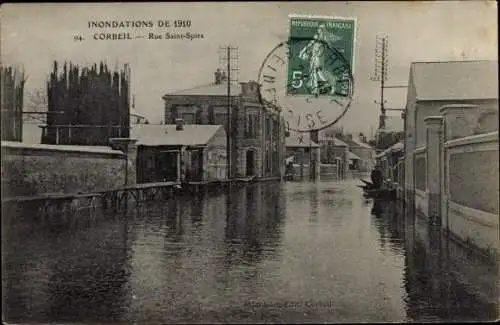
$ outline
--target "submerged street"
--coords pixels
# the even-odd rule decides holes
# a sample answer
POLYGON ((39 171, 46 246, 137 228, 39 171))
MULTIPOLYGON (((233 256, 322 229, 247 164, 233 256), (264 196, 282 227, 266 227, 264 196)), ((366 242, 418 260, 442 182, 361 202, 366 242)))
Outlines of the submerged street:
POLYGON ((9 322, 65 322, 122 321, 127 323, 192 322, 347 322, 469 320, 495 320, 498 316, 497 269, 454 242, 445 240, 398 203, 374 201, 363 197, 356 178, 343 181, 268 183, 255 184, 223 194, 151 202, 116 213, 102 212, 93 219, 82 211, 79 221, 71 226, 43 222, 34 215, 24 217, 8 226, 2 237, 4 319, 9 322))

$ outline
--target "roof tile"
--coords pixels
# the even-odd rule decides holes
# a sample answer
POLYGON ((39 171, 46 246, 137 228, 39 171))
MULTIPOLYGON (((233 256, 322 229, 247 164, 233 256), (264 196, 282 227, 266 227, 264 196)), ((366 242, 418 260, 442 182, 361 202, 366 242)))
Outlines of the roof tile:
POLYGON ((417 95, 417 100, 456 100, 479 99, 493 99, 498 98, 498 61, 451 61, 447 62, 412 62, 411 71, 417 95))
POLYGON ((224 127, 220 125, 184 125, 182 130, 176 130, 176 124, 161 125, 139 124, 137 125, 133 125, 131 129, 131 138, 135 138, 138 140, 137 144, 147 146, 168 146, 183 145, 187 146, 206 145, 219 129, 224 127))

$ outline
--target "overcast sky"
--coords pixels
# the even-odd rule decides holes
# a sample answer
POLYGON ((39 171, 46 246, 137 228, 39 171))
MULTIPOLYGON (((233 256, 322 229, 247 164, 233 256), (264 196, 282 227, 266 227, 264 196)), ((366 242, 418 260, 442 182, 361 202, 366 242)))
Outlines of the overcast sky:
MULTIPOLYGON (((467 59, 497 59, 497 14, 496 3, 479 1, 447 2, 354 2, 228 3, 162 4, 158 3, 96 4, 10 4, 1 6, 1 58, 3 64, 22 64, 29 78, 24 92, 43 87, 54 60, 70 60, 76 63, 93 63, 105 59, 112 69, 115 64, 129 63, 132 71, 132 91, 136 99, 136 110, 156 122, 163 118, 163 103, 161 97, 166 93, 213 82, 213 73, 219 64, 218 47, 229 43, 239 47, 240 65, 240 81, 257 80, 258 69, 267 54, 277 43, 286 39, 289 14, 356 17, 358 26, 356 45, 355 70, 356 94, 352 108, 341 122, 347 130, 369 132, 370 126, 377 127, 379 111, 373 101, 379 98, 379 86, 370 80, 373 70, 376 33, 384 33, 389 39, 389 84, 407 84, 410 62, 415 61, 439 61, 467 59), (93 41, 92 36, 96 30, 88 28, 88 21, 107 20, 169 20, 188 19, 192 22, 190 33, 204 33, 204 40, 171 40, 93 41), (87 40, 81 42, 73 41, 73 35, 80 35, 87 40)), ((404 107, 406 90, 387 90, 388 107, 404 107)), ((150 32, 149 28, 137 29, 129 28, 133 35, 150 32)), ((154 28, 158 32, 167 30, 154 28)))

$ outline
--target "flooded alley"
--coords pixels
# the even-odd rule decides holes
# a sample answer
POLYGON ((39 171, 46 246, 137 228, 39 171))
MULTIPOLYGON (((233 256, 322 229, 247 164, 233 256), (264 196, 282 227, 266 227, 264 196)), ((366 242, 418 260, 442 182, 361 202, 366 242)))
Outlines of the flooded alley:
POLYGON ((5 225, 2 239, 4 320, 10 322, 113 322, 140 323, 183 322, 244 322, 248 323, 325 322, 492 320, 498 317, 497 268, 454 242, 442 239, 437 230, 431 229, 400 204, 364 198, 357 178, 343 181, 261 183, 218 194, 150 202, 118 212, 102 211, 93 219, 83 211, 71 226, 51 220, 39 220, 36 215, 27 215, 5 225))

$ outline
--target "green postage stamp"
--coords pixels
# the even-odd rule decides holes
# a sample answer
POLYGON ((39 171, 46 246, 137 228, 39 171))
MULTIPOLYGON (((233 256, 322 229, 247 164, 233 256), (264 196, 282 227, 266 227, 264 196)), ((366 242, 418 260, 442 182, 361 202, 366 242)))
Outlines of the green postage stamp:
POLYGON ((351 18, 295 15, 289 15, 289 53, 287 73, 287 96, 313 96, 345 97, 351 94, 353 85, 352 80, 354 65, 356 26, 356 18, 351 18))

